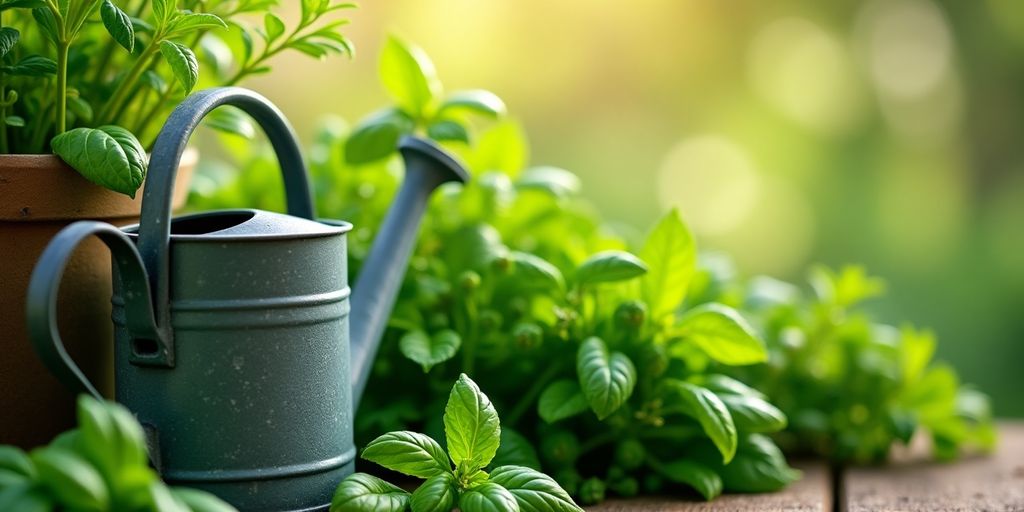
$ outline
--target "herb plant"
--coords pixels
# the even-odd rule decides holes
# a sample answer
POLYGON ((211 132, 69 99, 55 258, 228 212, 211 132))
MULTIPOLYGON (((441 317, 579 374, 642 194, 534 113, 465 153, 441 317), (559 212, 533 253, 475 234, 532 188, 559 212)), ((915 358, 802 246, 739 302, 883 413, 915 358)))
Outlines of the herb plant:
MULTIPOLYGON (((271 0, 2 0, 0 8, 0 153, 45 153, 51 150, 90 181, 133 197, 146 175, 147 153, 164 118, 179 100, 199 85, 234 85, 250 76, 270 71, 266 61, 283 51, 292 49, 320 59, 330 53, 353 54, 351 43, 337 31, 346 20, 327 21, 325 15, 354 5, 321 0, 301 0, 301 19, 291 29, 269 9, 278 3, 271 0), (263 26, 251 28, 242 20, 263 12, 263 26), (200 63, 214 72, 203 81, 200 77, 200 63)), ((242 115, 224 109, 207 124, 214 127, 243 134, 254 132, 242 115)))
POLYGON ((862 267, 850 266, 836 271, 823 267, 814 268, 810 278, 812 294, 806 294, 797 287, 764 277, 755 279, 748 287, 744 307, 760 324, 771 349, 771 362, 764 366, 744 369, 742 375, 771 397, 791 418, 791 426, 781 440, 795 450, 810 451, 844 462, 884 462, 894 444, 907 444, 917 431, 929 434, 934 455, 941 459, 953 458, 966 448, 992 449, 996 437, 988 397, 969 386, 961 386, 957 375, 949 365, 931 362, 937 344, 933 333, 908 326, 898 327, 881 324, 862 309, 861 303, 884 293, 885 282, 868 275, 862 267))
MULTIPOLYGON (((466 373, 482 385, 505 421, 493 466, 516 465, 549 472, 561 486, 583 503, 600 502, 607 493, 625 496, 691 486, 709 500, 723 491, 766 491, 781 488, 797 477, 767 434, 784 429, 787 418, 759 393, 733 378, 706 370, 712 362, 725 366, 755 364, 767 359, 765 345, 738 311, 720 303, 686 308, 685 301, 696 274, 696 245, 678 213, 670 212, 654 227, 635 253, 579 197, 579 180, 569 171, 552 167, 525 167, 527 143, 516 125, 506 119, 494 123, 471 142, 441 141, 463 158, 476 175, 468 185, 448 187, 433 200, 416 249, 356 421, 361 443, 370 441, 367 433, 419 427, 436 439, 443 437, 444 425, 437 420, 445 406, 449 382, 466 373)), ((345 157, 364 124, 349 132, 335 121, 317 136, 310 157, 321 213, 355 223, 350 243, 350 267, 356 277, 366 250, 400 180, 401 169, 392 155, 365 165, 352 165, 345 157)), ((202 181, 192 204, 202 208, 244 204, 280 209, 280 199, 264 193, 279 180, 275 161, 261 156, 240 165, 245 175, 219 187, 202 181)), ((432 73, 421 54, 416 68, 403 73, 432 73)))
POLYGON ((470 378, 462 373, 451 390, 443 417, 447 452, 431 437, 416 432, 400 431, 385 434, 370 442, 363 451, 362 458, 408 476, 426 479, 412 494, 371 475, 359 472, 346 478, 338 487, 332 501, 331 512, 398 512, 410 509, 414 512, 447 512, 457 507, 463 512, 480 512, 499 511, 567 512, 582 511, 556 482, 546 475, 528 467, 505 465, 485 471, 499 450, 501 429, 498 415, 493 405, 470 378))
POLYGON ((0 446, 0 510, 26 512, 44 512, 55 510, 138 512, 231 512, 235 509, 214 496, 205 492, 186 488, 167 488, 149 466, 142 428, 127 410, 112 401, 104 403, 82 394, 77 404, 78 428, 60 435, 48 445, 26 453, 12 446, 0 446))

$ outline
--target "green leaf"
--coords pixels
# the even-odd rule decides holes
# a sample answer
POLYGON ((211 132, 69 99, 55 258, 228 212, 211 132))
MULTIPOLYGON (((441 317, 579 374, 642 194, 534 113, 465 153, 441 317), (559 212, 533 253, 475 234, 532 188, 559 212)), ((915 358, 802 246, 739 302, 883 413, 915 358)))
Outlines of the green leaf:
POLYGON ((56 136, 50 143, 54 152, 69 165, 92 182, 134 198, 135 194, 145 177, 147 164, 145 151, 133 134, 118 126, 107 125, 96 128, 77 128, 56 136))
POLYGON ((87 123, 92 121, 93 117, 93 110, 90 104, 79 96, 73 96, 69 95, 66 99, 68 109, 76 115, 80 122, 87 123))
POLYGON ((174 19, 172 31, 176 34, 181 34, 198 30, 222 28, 226 29, 227 25, 219 16, 209 13, 187 13, 174 19))
POLYGON ((420 365, 426 373, 434 366, 450 359, 455 356, 461 345, 461 337, 453 330, 447 329, 436 333, 432 336, 428 336, 425 332, 417 330, 408 332, 403 335, 399 344, 402 354, 420 365))
POLYGON ((644 299, 650 309, 652 318, 656 320, 674 312, 682 304, 696 270, 696 246, 692 234, 684 223, 678 211, 673 209, 659 221, 647 237, 639 256, 648 265, 648 272, 642 281, 644 299))
POLYGON ((170 489, 172 496, 185 505, 193 512, 238 512, 237 509, 210 493, 196 489, 176 487, 170 489))
POLYGON ((634 278, 647 273, 647 266, 634 255, 624 251, 611 250, 601 252, 590 257, 579 266, 576 271, 576 280, 580 285, 620 281, 634 278))
POLYGON ((356 473, 344 479, 337 488, 334 494, 329 512, 404 512, 410 500, 410 494, 401 489, 376 477, 363 473, 356 473))
POLYGON ((0 3, 0 12, 15 8, 26 8, 30 9, 41 8, 45 8, 46 4, 44 0, 8 0, 0 3))
POLYGON ((283 34, 286 29, 284 22, 277 16, 273 13, 267 12, 264 17, 264 25, 268 43, 272 42, 279 38, 283 34))
POLYGON ((0 487, 0 510, 8 511, 27 512, 52 512, 55 508, 56 504, 52 502, 51 498, 43 491, 30 484, 24 483, 0 487))
POLYGON ((724 395, 728 394, 746 396, 767 399, 766 395, 736 379, 720 374, 708 374, 689 379, 693 383, 706 388, 712 391, 718 395, 724 395))
POLYGON ((40 481, 57 500, 61 504, 71 509, 88 510, 107 510, 110 496, 103 479, 97 471, 84 459, 72 452, 48 447, 32 452, 31 457, 38 470, 40 481))
POLYGON ((379 74, 384 88, 399 106, 414 117, 421 118, 426 116, 440 95, 442 87, 433 64, 423 50, 405 42, 392 35, 388 37, 380 56, 379 65, 379 74))
POLYGON ((626 402, 633 392, 637 378, 636 370, 632 362, 625 354, 618 352, 610 353, 604 341, 596 337, 590 337, 581 344, 577 356, 577 370, 579 383, 590 407, 602 421, 626 402))
POLYGON ((30 481, 35 479, 37 475, 36 469, 30 458, 22 451, 12 446, 0 445, 0 473, 6 476, 0 480, 0 489, 16 480, 30 481))
POLYGON ((25 120, 20 116, 13 115, 9 115, 4 118, 5 124, 12 127, 25 127, 25 120))
POLYGON ((517 285, 526 288, 544 290, 560 290, 564 288, 564 279, 558 268, 541 258, 529 253, 513 251, 509 255, 513 265, 513 273, 517 285))
POLYGON ((579 178, 571 172, 560 168, 548 166, 527 168, 516 181, 516 188, 521 189, 531 189, 544 191, 556 197, 565 197, 577 194, 581 188, 581 184, 579 178))
POLYGON ((511 119, 506 118, 494 124, 477 138, 475 145, 465 158, 471 169, 477 172, 494 171, 502 171, 512 178, 518 176, 528 161, 529 148, 525 133, 519 123, 511 119))
POLYGON ((700 493, 705 499, 710 501, 721 494, 723 489, 723 480, 714 470, 695 461, 683 459, 662 465, 658 468, 659 472, 672 481, 689 485, 700 493))
POLYGON ((15 76, 41 77, 56 74, 57 67, 56 62, 50 59, 36 55, 31 55, 24 58, 14 65, 0 67, 5 74, 15 76))
POLYGON ((455 121, 447 120, 441 120, 430 124, 427 128, 427 135, 432 139, 439 141, 457 141, 466 143, 470 142, 469 134, 466 128, 461 124, 455 121))
POLYGON ((538 455, 535 449, 528 439, 514 430, 507 428, 501 428, 500 444, 495 456, 491 461, 490 466, 495 467, 510 465, 523 466, 535 469, 540 471, 541 467, 538 455))
POLYGON ((157 26, 163 26, 177 14, 176 4, 176 0, 152 0, 151 5, 155 20, 157 26))
POLYGON ((901 332, 900 343, 901 347, 900 354, 901 369, 903 382, 908 383, 913 383, 920 379, 935 353, 936 341, 933 333, 926 331, 918 331, 907 327, 901 332))
POLYGON ((20 36, 20 32, 14 28, 8 27, 2 27, 0 30, 0 59, 6 56, 19 40, 20 36))
POLYGON ((500 426, 497 412, 488 398, 468 376, 461 374, 451 391, 444 415, 444 426, 449 454, 453 462, 468 471, 485 467, 495 455, 500 441, 500 426))
POLYGON ((547 386, 540 396, 538 402, 538 414, 546 423, 551 423, 580 414, 589 408, 588 402, 578 382, 568 379, 562 379, 547 386))
POLYGON ((787 424, 787 418, 783 412, 763 399, 757 397, 728 394, 718 395, 728 409, 738 431, 756 433, 769 433, 783 430, 787 424))
POLYGON ((696 419, 722 455, 723 461, 727 464, 735 456, 738 440, 736 428, 733 419, 726 406, 720 398, 708 389, 685 382, 667 378, 665 382, 680 397, 687 414, 696 419))
POLYGON ((160 45, 160 51, 164 58, 170 66, 173 73, 176 79, 181 85, 187 95, 193 89, 198 79, 198 62, 193 52, 187 47, 181 44, 170 41, 162 41, 160 45))
POLYGON ((422 478, 428 478, 437 475, 451 472, 451 468, 446 454, 439 444, 427 435, 406 431, 398 431, 385 434, 370 442, 362 453, 362 458, 371 461, 389 469, 411 476, 422 478))
POLYGON ((105 0, 100 8, 103 25, 116 42, 130 53, 134 52, 135 42, 135 35, 133 26, 130 17, 123 11, 109 0, 105 0))
POLYGON ((405 114, 395 109, 388 109, 372 115, 358 124, 345 143, 344 152, 346 161, 351 164, 366 164, 386 157, 394 153, 397 149, 400 137, 412 131, 414 127, 413 121, 405 114))
POLYGON ((458 495, 455 478, 452 473, 442 473, 429 478, 414 491, 411 497, 411 512, 451 512, 455 505, 458 495))
POLYGON ((250 117, 236 107, 226 105, 218 108, 211 112, 203 121, 204 126, 221 132, 239 136, 245 139, 250 140, 256 138, 256 129, 250 117))
POLYGON ((503 101, 492 92, 484 90, 467 90, 453 93, 446 98, 439 110, 438 116, 442 117, 446 114, 460 114, 464 112, 470 112, 492 118, 497 118, 506 114, 506 107, 503 101))
POLYGON ((486 482, 463 492, 460 497, 459 506, 461 512, 520 512, 515 496, 503 487, 493 482, 486 482))
POLYGON ((49 8, 41 7, 31 9, 33 18, 39 26, 42 33, 49 37, 50 41, 54 42, 58 42, 58 37, 56 19, 49 8))
POLYGON ((725 490, 733 492, 774 492, 799 479, 800 472, 789 467, 781 451, 768 437, 758 434, 751 434, 741 441, 735 458, 729 463, 715 469, 723 481, 725 490))
POLYGON ((711 358, 726 365, 746 365, 767 361, 767 351, 763 341, 756 336, 752 328, 735 310, 717 303, 710 303, 696 307, 684 314, 673 333, 688 342, 692 342, 711 358))
POLYGON ((490 481, 504 488, 513 495, 521 512, 582 512, 565 490, 560 487, 552 478, 536 470, 526 467, 506 465, 496 468, 490 475, 490 481))

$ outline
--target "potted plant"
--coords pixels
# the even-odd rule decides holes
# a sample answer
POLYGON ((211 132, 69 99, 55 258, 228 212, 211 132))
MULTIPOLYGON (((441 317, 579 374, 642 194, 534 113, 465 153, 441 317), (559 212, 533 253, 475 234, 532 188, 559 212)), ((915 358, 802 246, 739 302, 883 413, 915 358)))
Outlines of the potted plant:
MULTIPOLYGON (((136 193, 145 179, 148 152, 167 113, 195 87, 238 84, 250 76, 269 72, 268 60, 285 51, 297 51, 320 59, 330 54, 353 54, 351 43, 338 31, 347 21, 330 15, 354 5, 326 0, 302 0, 298 20, 290 26, 270 10, 279 3, 272 0, 0 0, 0 247, 6 263, 0 273, 0 410, 19 421, 0 423, 0 442, 26 446, 40 443, 73 423, 73 397, 41 368, 29 346, 24 324, 25 291, 34 263, 51 237, 64 226, 80 219, 97 219, 116 224, 129 224, 139 215, 141 199, 136 193)), ((61 328, 73 355, 96 382, 109 382, 110 347, 101 342, 110 337, 109 315, 110 263, 106 250, 98 243, 83 245, 66 273, 61 292, 61 328)), ((225 109, 207 123, 210 127, 250 137, 255 130, 239 115, 225 109)), ((174 206, 183 204, 196 154, 185 157, 174 206)))

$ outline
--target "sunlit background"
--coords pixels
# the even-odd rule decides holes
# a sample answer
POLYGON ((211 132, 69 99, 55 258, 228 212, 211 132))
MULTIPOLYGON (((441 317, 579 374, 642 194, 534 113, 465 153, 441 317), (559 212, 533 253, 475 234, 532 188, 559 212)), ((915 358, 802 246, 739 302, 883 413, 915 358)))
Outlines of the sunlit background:
POLYGON ((890 294, 875 305, 883 319, 933 327, 940 336, 939 356, 953 362, 965 378, 992 393, 999 415, 1024 415, 1022 364, 1024 360, 1024 3, 1019 0, 876 0, 872 1, 648 0, 641 2, 594 2, 590 0, 392 0, 368 1, 350 15, 354 23, 346 30, 360 52, 354 62, 341 58, 318 62, 292 55, 277 61, 275 73, 248 83, 278 103, 308 139, 321 115, 332 112, 353 121, 388 102, 376 80, 376 55, 386 33, 393 32, 423 47, 432 57, 448 90, 480 86, 498 93, 530 134, 532 162, 561 166, 581 175, 585 192, 611 220, 645 227, 668 207, 679 206, 704 247, 729 251, 744 275, 765 274, 801 281, 810 263, 863 263, 890 282, 890 294))

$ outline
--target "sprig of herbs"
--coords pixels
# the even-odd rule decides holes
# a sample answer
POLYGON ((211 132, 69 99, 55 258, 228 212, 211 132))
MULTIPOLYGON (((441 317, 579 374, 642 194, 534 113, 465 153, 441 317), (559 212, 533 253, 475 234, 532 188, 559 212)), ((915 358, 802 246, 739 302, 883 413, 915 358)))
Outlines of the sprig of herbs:
POLYGON ((506 465, 484 471, 499 451, 501 429, 498 414, 488 398, 470 378, 462 373, 451 390, 443 417, 447 453, 433 438, 420 433, 405 431, 390 432, 371 441, 363 451, 362 457, 383 467, 425 481, 411 494, 376 477, 363 473, 357 473, 345 479, 338 487, 332 501, 331 512, 447 512, 457 508, 463 512, 487 512, 499 510, 506 512, 583 512, 551 477, 527 467, 506 465))
POLYGON ((77 403, 78 428, 59 435, 48 445, 26 453, 12 446, 0 446, 0 510, 25 512, 59 510, 138 512, 232 512, 236 509, 207 492, 185 488, 167 488, 148 464, 143 429, 129 412, 119 404, 99 401, 82 394, 77 403))

